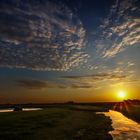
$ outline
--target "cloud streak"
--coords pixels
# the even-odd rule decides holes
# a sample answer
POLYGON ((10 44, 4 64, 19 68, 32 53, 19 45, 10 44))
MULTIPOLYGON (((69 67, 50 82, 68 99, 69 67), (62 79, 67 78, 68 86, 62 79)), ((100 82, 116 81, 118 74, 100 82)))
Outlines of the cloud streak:
POLYGON ((49 81, 38 80, 30 79, 23 79, 21 80, 17 80, 15 81, 17 85, 17 86, 22 87, 28 89, 36 89, 34 90, 38 89, 53 88, 67 88, 65 85, 53 82, 49 81))
POLYGON ((81 80, 92 80, 97 81, 100 80, 98 81, 105 80, 120 80, 125 78, 128 76, 118 74, 114 74, 104 73, 101 73, 97 74, 90 75, 78 76, 63 76, 62 78, 66 79, 81 80))
POLYGON ((32 90, 52 88, 67 89, 82 89, 95 88, 95 90, 98 86, 96 85, 101 82, 110 82, 108 81, 117 82, 123 80, 127 78, 127 76, 118 74, 100 73, 98 74, 89 75, 79 76, 63 76, 58 79, 54 80, 56 81, 41 80, 29 79, 25 79, 17 80, 15 81, 17 86, 32 90))
POLYGON ((111 82, 116 82, 121 81, 127 78, 127 76, 126 75, 116 74, 104 73, 100 73, 98 74, 87 75, 81 76, 64 76, 61 78, 65 80, 65 82, 66 82, 70 83, 68 84, 71 85, 71 88, 91 88, 98 89, 96 88, 100 89, 102 84, 103 87, 103 85, 105 86, 107 82, 109 84, 111 82))
POLYGON ((73 88, 77 89, 82 88, 91 88, 92 86, 87 83, 88 84, 76 83, 71 83, 65 84, 67 83, 61 83, 49 81, 43 80, 45 81, 41 80, 27 79, 23 79, 21 80, 17 80, 15 81, 17 86, 32 90, 37 90, 51 88, 58 88, 60 89, 73 88))

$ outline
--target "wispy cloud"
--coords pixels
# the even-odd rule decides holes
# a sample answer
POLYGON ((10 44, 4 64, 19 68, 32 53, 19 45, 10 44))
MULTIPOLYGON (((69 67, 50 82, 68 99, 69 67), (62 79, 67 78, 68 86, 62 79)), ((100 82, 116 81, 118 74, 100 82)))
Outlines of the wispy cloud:
POLYGON ((85 34, 85 30, 81 22, 72 12, 68 7, 63 4, 59 3, 55 3, 50 1, 42 1, 37 3, 32 1, 28 1, 20 0, 22 1, 15 0, 10 4, 3 0, 0 5, 0 14, 1 18, 0 23, 0 67, 13 67, 26 68, 36 70, 56 70, 58 71, 63 70, 67 70, 80 64, 85 62, 89 55, 85 53, 83 49, 84 47, 85 34))
POLYGON ((76 82, 70 83, 63 83, 51 81, 42 80, 26 79, 20 79, 22 80, 17 80, 15 81, 17 85, 17 86, 32 90, 35 90, 33 89, 37 90, 51 88, 62 88, 60 89, 69 88, 77 88, 75 89, 82 88, 91 88, 92 86, 87 83, 88 84, 83 83, 85 84, 81 83, 74 83, 76 82))
POLYGON ((94 81, 101 80, 118 80, 126 78, 128 76, 118 74, 114 74, 104 73, 101 73, 97 74, 90 75, 78 76, 64 76, 61 78, 67 79, 71 79, 78 80, 76 79, 81 80, 83 79, 84 80, 96 80, 94 81))
POLYGON ((108 82, 116 82, 126 79, 127 77, 126 75, 116 74, 103 73, 99 73, 99 74, 88 75, 80 76, 63 76, 62 79, 66 80, 64 81, 69 83, 67 84, 72 85, 69 87, 76 88, 100 88, 101 85, 99 83, 103 82, 102 83, 103 85, 104 81, 105 83, 108 82))
POLYGON ((46 87, 47 83, 47 82, 42 81, 38 80, 17 80, 16 82, 18 85, 19 86, 27 88, 36 89, 40 89, 46 87))
POLYGON ((101 87, 106 85, 106 83, 111 84, 120 82, 125 81, 127 81, 127 77, 129 76, 123 75, 118 73, 118 74, 103 73, 99 73, 99 74, 86 75, 72 76, 64 76, 60 77, 54 81, 46 80, 28 79, 23 79, 17 80, 15 81, 17 85, 17 86, 22 87, 27 89, 36 90, 51 88, 71 89, 90 89, 88 88, 100 89, 101 87), (103 84, 100 84, 101 83, 103 84))
POLYGON ((138 0, 116 0, 116 2, 112 7, 108 16, 100 27, 100 31, 99 35, 100 39, 96 40, 96 43, 98 51, 100 52, 103 57, 112 57, 114 56, 118 53, 122 51, 128 46, 132 46, 138 43, 140 43, 140 19, 138 15, 139 12, 140 14, 139 8, 137 5, 138 0))
POLYGON ((16 80, 16 82, 17 86, 22 87, 29 89, 38 89, 53 88, 66 88, 66 86, 62 84, 57 83, 49 81, 38 80, 30 79, 23 79, 21 80, 16 80))

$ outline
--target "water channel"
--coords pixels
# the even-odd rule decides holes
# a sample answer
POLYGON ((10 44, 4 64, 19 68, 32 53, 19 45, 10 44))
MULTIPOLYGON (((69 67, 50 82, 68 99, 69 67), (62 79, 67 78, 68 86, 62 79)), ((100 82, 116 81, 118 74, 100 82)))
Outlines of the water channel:
POLYGON ((119 112, 111 110, 108 111, 110 112, 105 112, 105 114, 104 112, 105 116, 109 116, 111 118, 112 122, 112 126, 114 129, 115 130, 108 132, 112 135, 113 139, 114 140, 140 140, 140 124, 139 124, 136 122, 130 119, 129 119, 119 112))

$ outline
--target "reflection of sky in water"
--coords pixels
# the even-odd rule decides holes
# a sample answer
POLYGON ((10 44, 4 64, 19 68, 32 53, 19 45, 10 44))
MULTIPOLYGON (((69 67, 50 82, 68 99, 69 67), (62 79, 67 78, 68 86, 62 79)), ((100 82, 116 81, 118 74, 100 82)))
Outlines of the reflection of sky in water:
POLYGON ((12 112, 14 110, 12 109, 0 109, 0 112, 12 112))
MULTIPOLYGON (((41 108, 23 108, 22 111, 29 111, 42 110, 41 108)), ((13 112, 13 109, 0 109, 0 112, 13 112)))
POLYGON ((39 110, 43 110, 40 108, 23 108, 23 111, 32 111, 39 110))
POLYGON ((114 111, 110 110, 109 112, 103 114, 105 114, 105 115, 110 117, 112 120, 112 125, 115 130, 110 132, 113 137, 113 140, 140 140, 140 126, 139 124, 135 122, 130 119, 127 118, 119 112, 114 111))

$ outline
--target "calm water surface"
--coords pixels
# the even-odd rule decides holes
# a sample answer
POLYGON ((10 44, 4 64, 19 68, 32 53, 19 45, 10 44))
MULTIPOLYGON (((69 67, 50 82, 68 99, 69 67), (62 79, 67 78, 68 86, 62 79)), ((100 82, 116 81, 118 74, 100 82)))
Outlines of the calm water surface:
POLYGON ((112 135, 113 139, 114 140, 140 140, 140 124, 139 124, 134 121, 130 119, 129 119, 123 115, 119 112, 111 110, 108 112, 103 113, 107 116, 109 116, 112 120, 112 125, 114 129, 115 130, 108 132, 112 135))
MULTIPOLYGON (((42 110, 42 108, 23 108, 22 111, 31 111, 38 110, 42 110)), ((13 112, 13 109, 0 109, 0 112, 13 112)))

